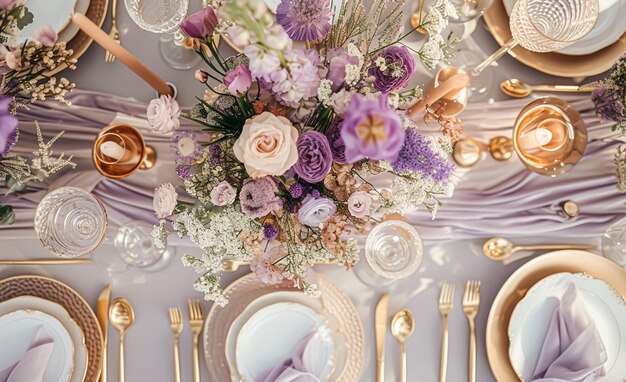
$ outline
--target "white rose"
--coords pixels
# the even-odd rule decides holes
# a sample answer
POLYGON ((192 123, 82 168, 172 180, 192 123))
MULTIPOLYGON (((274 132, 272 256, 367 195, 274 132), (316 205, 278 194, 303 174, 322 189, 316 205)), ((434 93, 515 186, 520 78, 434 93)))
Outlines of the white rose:
POLYGON ((150 125, 155 132, 165 134, 172 132, 175 129, 179 128, 180 124, 179 118, 181 113, 179 105, 175 99, 168 95, 161 95, 160 97, 151 101, 147 109, 147 118, 150 125))
POLYGON ((298 133, 289 120, 265 111, 259 115, 248 119, 245 123, 240 136, 233 146, 234 153, 237 159, 244 164, 248 175, 254 178, 262 177, 268 175, 279 176, 283 174, 297 162, 298 156, 296 144, 298 133))
POLYGON ((355 217, 360 219, 364 219, 371 215, 375 208, 374 203, 373 197, 368 193, 364 191, 358 191, 349 196, 347 203, 349 212, 355 217))
POLYGON ((153 207, 158 218, 164 218, 171 215, 174 211, 176 207, 177 203, 177 199, 178 195, 174 187, 171 183, 166 183, 155 189, 155 192, 153 202, 153 207))

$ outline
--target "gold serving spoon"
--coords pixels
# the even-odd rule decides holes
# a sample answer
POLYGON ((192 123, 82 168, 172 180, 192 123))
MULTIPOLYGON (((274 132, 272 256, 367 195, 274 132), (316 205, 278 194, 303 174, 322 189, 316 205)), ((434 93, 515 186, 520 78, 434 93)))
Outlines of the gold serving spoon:
POLYGON ((421 25, 423 9, 425 0, 419 0, 419 3, 417 11, 412 14, 410 20, 412 26, 418 33, 423 34, 427 34, 427 32, 424 28, 419 25, 421 25))
POLYGON ((514 246, 512 242, 504 238, 493 238, 484 243, 483 250, 484 254, 491 259, 494 260, 502 261, 512 256, 515 252, 522 251, 549 250, 561 250, 565 249, 574 250, 589 250, 597 248, 595 245, 577 245, 573 244, 559 245, 538 245, 518 246, 514 246))
POLYGON ((544 92, 591 92, 596 88, 592 86, 559 85, 529 85, 518 79, 509 79, 501 82, 500 85, 500 90, 507 95, 516 98, 523 98, 529 96, 533 91, 544 92))
POLYGON ((109 318, 111 323, 119 332, 120 339, 119 348, 119 382, 125 382, 124 374, 124 341, 125 333, 132 324, 134 320, 134 312, 132 307, 126 299, 119 298, 112 301, 109 311, 109 318))
POLYGON ((394 315, 391 324, 391 329, 392 335, 399 341, 401 348, 401 377, 400 382, 406 382, 406 342, 409 337, 413 334, 415 323, 412 313, 408 310, 401 310, 394 315))

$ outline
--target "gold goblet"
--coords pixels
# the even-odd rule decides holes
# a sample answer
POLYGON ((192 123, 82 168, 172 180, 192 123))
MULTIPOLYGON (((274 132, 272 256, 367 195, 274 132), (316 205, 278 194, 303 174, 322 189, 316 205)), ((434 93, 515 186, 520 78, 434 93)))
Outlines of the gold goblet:
POLYGON ((586 126, 581 116, 575 108, 564 100, 552 97, 546 97, 535 100, 522 109, 516 120, 513 135, 514 148, 524 165, 530 170, 539 174, 553 177, 568 171, 582 158, 587 144, 588 135, 586 126))
POLYGON ((152 168, 156 162, 156 151, 151 147, 146 145, 141 133, 133 126, 126 124, 115 124, 102 129, 95 140, 92 152, 92 158, 95 166, 98 171, 105 176, 116 179, 123 178, 130 175, 138 169, 146 170, 152 168))

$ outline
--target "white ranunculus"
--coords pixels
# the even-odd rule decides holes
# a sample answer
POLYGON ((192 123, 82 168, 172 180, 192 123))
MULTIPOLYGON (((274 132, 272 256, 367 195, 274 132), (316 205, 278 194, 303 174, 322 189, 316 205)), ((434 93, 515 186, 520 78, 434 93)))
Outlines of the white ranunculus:
POLYGON ((155 192, 153 202, 153 207, 158 218, 164 218, 171 215, 174 211, 176 207, 178 195, 174 187, 171 183, 166 183, 155 189, 155 192))
POLYGON ((175 99, 168 95, 161 95, 160 97, 151 101, 147 109, 147 118, 150 125, 153 130, 158 133, 165 134, 172 132, 175 129, 179 128, 180 124, 179 118, 181 113, 179 105, 175 99))

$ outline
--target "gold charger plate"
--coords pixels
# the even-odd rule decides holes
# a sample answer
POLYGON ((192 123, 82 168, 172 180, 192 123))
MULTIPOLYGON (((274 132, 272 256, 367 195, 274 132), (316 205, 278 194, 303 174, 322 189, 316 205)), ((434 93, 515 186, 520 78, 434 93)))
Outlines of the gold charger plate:
MULTIPOLYGON (((67 42, 67 48, 72 49, 74 54, 69 58, 78 60, 86 51, 94 40, 81 30, 79 30, 75 36, 67 42)), ((88 18, 101 28, 106 17, 109 0, 91 0, 85 15, 88 18)), ((56 74, 67 68, 67 64, 63 64, 51 71, 45 73, 46 76, 51 76, 56 74)))
MULTIPOLYGON (((263 295, 278 291, 290 291, 299 290, 286 283, 275 285, 264 284, 255 274, 248 274, 238 279, 228 286, 224 292, 231 302, 224 307, 213 304, 205 321, 203 333, 203 345, 207 367, 212 381, 226 382, 231 380, 230 371, 226 357, 225 348, 229 328, 235 319, 240 315, 250 302, 263 295)), ((322 275, 318 275, 318 283, 319 289, 322 293, 321 302, 324 308, 339 321, 340 331, 345 340, 346 356, 345 366, 336 381, 347 382, 358 382, 365 360, 365 337, 363 325, 355 306, 347 295, 343 291, 327 278, 322 275)))
POLYGON ((96 316, 87 302, 76 292, 68 286, 56 280, 41 276, 28 275, 11 277, 0 281, 0 302, 21 296, 36 296, 57 303, 66 309, 72 319, 78 324, 84 335, 88 356, 87 372, 84 381, 89 382, 97 382, 101 371, 103 350, 103 337, 96 316))
MULTIPOLYGON (((516 47, 508 52, 516 59, 526 65, 539 71, 556 76, 577 78, 593 76, 609 70, 614 63, 626 50, 626 32, 618 40, 611 45, 591 54, 574 56, 557 53, 538 53, 527 50, 520 46, 516 47)), ((498 0, 493 3, 484 14, 484 20, 494 38, 501 46, 512 37, 509 26, 509 18, 502 0, 498 0)))
POLYGON ((492 371, 497 381, 502 382, 520 381, 508 358, 509 350, 508 326, 513 311, 518 302, 525 296, 529 289, 539 281, 550 275, 563 272, 578 273, 585 273, 591 276, 604 281, 614 288, 626 300, 626 270, 604 257, 586 251, 564 250, 542 255, 528 262, 512 274, 504 284, 498 293, 492 305, 488 318, 486 329, 486 344, 489 363, 492 371))

